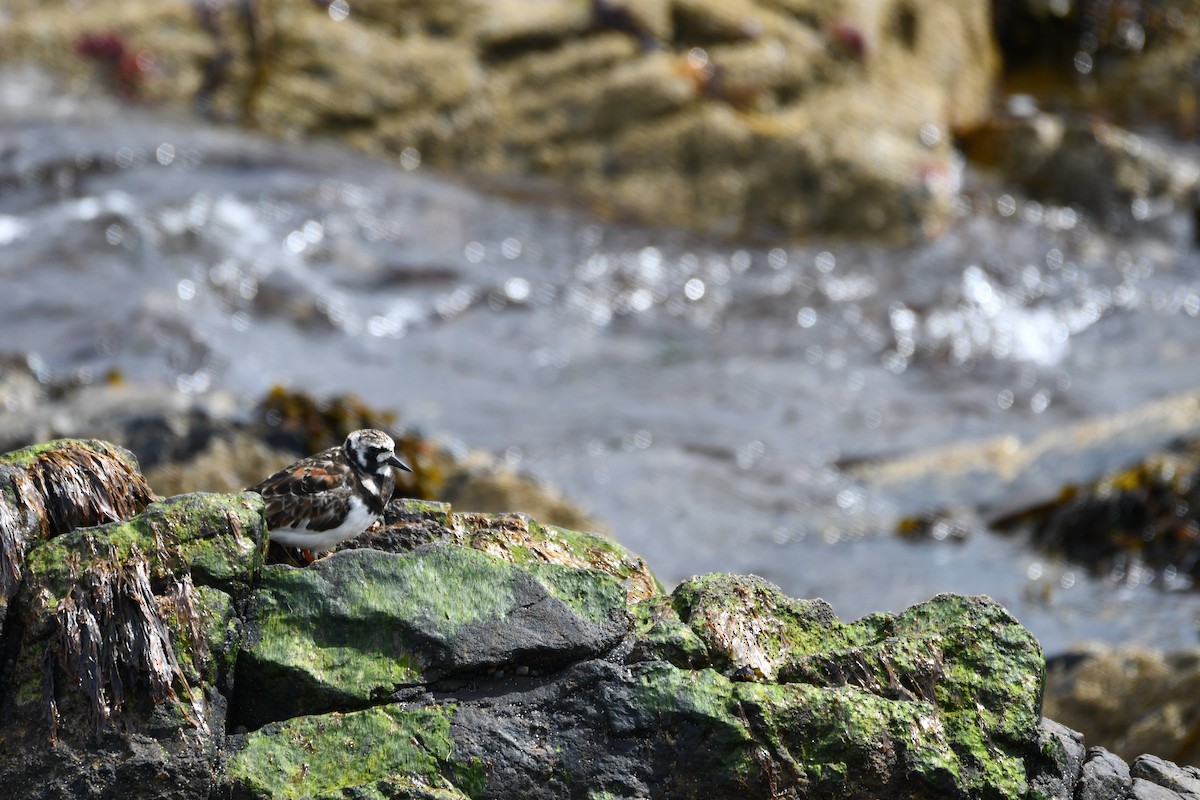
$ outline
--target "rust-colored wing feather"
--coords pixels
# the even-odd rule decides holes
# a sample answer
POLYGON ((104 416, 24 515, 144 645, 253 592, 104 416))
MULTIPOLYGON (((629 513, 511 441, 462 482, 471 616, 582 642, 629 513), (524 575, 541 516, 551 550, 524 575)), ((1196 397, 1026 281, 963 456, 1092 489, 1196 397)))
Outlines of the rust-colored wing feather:
POLYGON ((343 458, 339 457, 340 448, 332 448, 300 461, 269 476, 251 489, 263 496, 266 503, 266 518, 269 529, 296 527, 298 522, 307 520, 306 530, 325 531, 338 526, 346 514, 353 481, 349 480, 352 470, 343 458))

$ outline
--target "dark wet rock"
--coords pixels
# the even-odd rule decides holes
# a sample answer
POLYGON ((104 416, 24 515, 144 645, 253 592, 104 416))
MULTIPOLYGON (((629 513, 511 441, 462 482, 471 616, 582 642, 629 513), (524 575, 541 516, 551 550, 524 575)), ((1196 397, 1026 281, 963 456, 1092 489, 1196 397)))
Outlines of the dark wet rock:
MULTIPOLYGON (((439 798, 688 797, 1026 797, 1035 788, 1057 797, 1080 760, 1078 737, 1040 720, 1043 660, 1037 641, 1002 608, 987 598, 942 595, 904 611, 844 623, 820 600, 797 600, 753 576, 711 575, 694 578, 667 595, 641 560, 605 538, 546 526, 520 515, 453 514, 446 504, 396 501, 383 526, 307 568, 263 564, 262 499, 249 494, 186 494, 151 504, 130 520, 81 529, 40 542, 27 553, 2 649, 11 663, 0 675, 0 780, 34 798, 127 795, 134 798, 415 797, 439 798)), ((1120 759, 1094 749, 1082 770, 1081 799, 1136 787, 1120 759)), ((1160 779, 1167 769, 1148 761, 1138 774, 1160 779)))
MULTIPOLYGON (((659 660, 623 663, 620 649, 535 679, 507 673, 499 678, 432 683, 398 695, 399 702, 349 714, 299 717, 246 734, 246 747, 232 758, 229 769, 237 797, 266 797, 292 779, 308 787, 373 785, 406 760, 420 764, 421 773, 402 778, 490 797, 554 798, 607 790, 616 796, 713 797, 770 796, 956 796, 959 791, 1017 798, 1025 793, 1024 770, 1020 757, 1004 757, 1005 735, 957 740, 975 724, 931 702, 892 701, 854 686, 821 687, 808 684, 734 680, 712 669, 683 669, 659 660), (369 767, 342 765, 341 783, 307 783, 302 763, 317 764, 309 745, 322 733, 322 725, 418 730, 405 745, 369 767)), ((1019 710, 1033 707, 1033 697, 1015 698, 1019 710)))
POLYGON ((1200 769, 1190 766, 1180 766, 1153 755, 1141 755, 1133 761, 1130 767, 1131 776, 1136 780, 1144 780, 1169 790, 1189 800, 1200 798, 1200 769))
POLYGON ((1036 113, 997 116, 972 132, 965 145, 974 160, 995 165, 1034 198, 1086 209, 1113 228, 1154 219, 1181 208, 1195 207, 1200 178, 1200 161, 1191 149, 1173 148, 1112 124, 1049 113, 1036 113))
POLYGON ((1132 797, 1133 783, 1128 766, 1122 759, 1101 747, 1090 747, 1087 752, 1078 786, 1076 790, 1076 800, 1125 800, 1132 797))
POLYGON ((1042 718, 1037 732, 1036 749, 1026 761, 1029 774, 1029 797, 1035 800, 1073 800, 1086 754, 1083 735, 1047 718, 1042 718))
POLYGON ((1160 3, 1153 0, 1129 0, 1117 4, 1108 0, 1078 0, 1068 3, 1053 3, 1042 0, 1000 0, 993 4, 997 36, 1007 67, 1020 85, 1037 85, 1057 100, 1126 120, 1173 124, 1184 137, 1195 134, 1197 123, 1197 88, 1200 75, 1200 29, 1193 23, 1200 8, 1193 0, 1177 3, 1160 3))
POLYGON ((1200 203, 1200 160, 1186 143, 1200 128, 1200 31, 1194 23, 1199 6, 1193 2, 1167 4, 1139 0, 1119 3, 1101 0, 1050 3, 1043 0, 1006 0, 992 4, 1010 91, 1017 93, 1008 113, 997 115, 968 133, 965 148, 972 158, 998 167, 1037 200, 1069 204, 1093 213, 1110 231, 1123 232, 1134 226, 1159 220, 1161 231, 1170 231, 1175 211, 1195 212, 1200 203), (1170 132, 1185 143, 1171 143, 1170 132))
POLYGON ((254 729, 270 721, 343 708, 360 707, 387 697, 399 689, 451 677, 470 678, 514 664, 550 671, 610 650, 630 629, 624 593, 616 580, 600 574, 590 575, 595 586, 557 586, 552 574, 508 566, 477 551, 452 545, 435 544, 405 556, 370 550, 347 550, 303 570, 281 565, 267 567, 247 613, 248 637, 239 661, 237 677, 238 723, 254 729), (589 594, 576 608, 571 604, 584 592, 589 594))
POLYGON ((1157 756, 1149 756, 1143 755, 1133 760, 1129 767, 1129 775, 1133 775, 1135 790, 1137 781, 1145 781, 1168 790, 1176 795, 1189 800, 1200 798, 1200 770, 1192 766, 1181 766, 1170 762, 1157 756))
POLYGON ((253 728, 273 720, 376 702, 402 688, 450 678, 468 678, 517 666, 544 672, 609 651, 632 630, 627 604, 660 591, 644 563, 607 538, 542 526, 525 516, 452 515, 447 504, 398 499, 389 506, 384 525, 342 546, 336 558, 325 558, 303 571, 282 565, 267 567, 246 613, 249 634, 238 666, 237 724, 253 728), (354 652, 375 654, 348 658, 354 652))
POLYGON ((332 135, 375 153, 506 180, 541 175, 610 207, 722 234, 761 229, 791 234, 827 230, 910 239, 935 233, 950 221, 958 179, 951 131, 976 124, 987 114, 998 63, 985 4, 946 1, 782 4, 765 0, 552 1, 355 3, 351 14, 330 19, 338 4, 302 2, 249 3, 238 13, 141 3, 94 3, 83 13, 68 4, 15 0, 12 23, 0 31, 0 51, 9 59, 34 59, 102 87, 128 87, 73 47, 83 36, 112 30, 115 11, 123 23, 112 39, 123 53, 152 57, 155 69, 136 75, 138 97, 197 105, 211 115, 239 119, 279 135, 332 135))
POLYGON ((1180 800, 1181 796, 1177 793, 1169 790, 1161 786, 1145 780, 1134 778, 1132 782, 1132 796, 1133 800, 1180 800))

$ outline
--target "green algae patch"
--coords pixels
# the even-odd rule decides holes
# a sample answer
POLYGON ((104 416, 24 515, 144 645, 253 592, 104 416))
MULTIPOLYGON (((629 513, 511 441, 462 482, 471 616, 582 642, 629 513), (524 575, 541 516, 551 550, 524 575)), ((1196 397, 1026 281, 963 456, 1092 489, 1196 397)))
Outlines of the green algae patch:
POLYGON ((400 709, 391 705, 354 712, 301 717, 274 724, 246 736, 244 747, 228 761, 225 780, 244 796, 263 798, 380 797, 408 796, 406 788, 419 789, 430 797, 467 798, 456 786, 456 781, 478 788, 483 771, 476 765, 455 760, 449 713, 441 708, 400 709))
POLYGON ((652 728, 663 732, 666 747, 699 747, 720 766, 718 773, 741 782, 747 790, 767 784, 771 787, 805 785, 819 794, 844 794, 848 787, 871 791, 887 784, 897 767, 896 741, 906 742, 909 748, 945 758, 910 759, 905 765, 915 777, 936 784, 953 769, 955 757, 945 741, 938 738, 939 727, 932 720, 932 708, 878 698, 853 687, 822 688, 797 684, 787 685, 735 682, 710 669, 684 670, 660 664, 648 666, 638 675, 637 702, 650 716, 652 728))
POLYGON ((1040 721, 1045 662, 1039 643, 1006 609, 988 598, 944 594, 906 610, 896 617, 893 634, 897 640, 920 641, 940 651, 946 677, 936 684, 934 699, 942 710, 968 712, 978 715, 978 725, 989 735, 1014 743, 1030 741, 1040 721))
MULTIPOLYGON (((261 497, 254 492, 228 495, 202 494, 183 495, 163 503, 176 503, 170 511, 163 507, 161 521, 173 525, 173 519, 186 519, 191 533, 182 539, 182 552, 197 583, 213 586, 236 595, 244 594, 256 580, 263 563, 267 538, 261 497)), ((146 521, 154 525, 159 519, 155 510, 146 521)), ((154 505, 146 510, 154 511, 154 505)))
POLYGON ((20 467, 26 467, 43 454, 58 448, 65 444, 72 444, 85 445, 91 444, 89 440, 62 439, 43 443, 37 443, 26 447, 0 454, 0 465, 8 465, 20 467))
POLYGON ((430 622, 440 634, 449 637, 466 625, 479 620, 503 616, 512 605, 512 595, 508 588, 513 571, 510 566, 473 551, 455 547, 441 547, 407 557, 396 557, 374 551, 364 551, 318 563, 314 571, 338 576, 334 581, 340 586, 345 607, 354 617, 393 617, 422 618, 430 622))
POLYGON ((730 735, 730 741, 745 743, 751 741, 741 720, 736 717, 731 708, 734 684, 713 669, 685 670, 662 664, 651 664, 639 673, 639 701, 641 706, 652 713, 660 715, 678 715, 705 719, 709 724, 723 729, 730 735))
POLYGON ((583 619, 598 625, 605 625, 614 615, 626 613, 626 590, 619 580, 613 576, 599 571, 574 568, 555 564, 530 563, 525 566, 548 590, 550 594, 568 605, 583 619))
POLYGON ((680 668, 698 668, 711 664, 706 644, 691 627, 682 622, 669 597, 658 596, 633 604, 630 608, 637 637, 633 656, 640 661, 662 660, 680 668))
POLYGON ((524 515, 512 514, 454 514, 452 532, 457 543, 518 565, 549 564, 604 573, 617 579, 625 589, 627 604, 662 594, 663 587, 642 559, 608 537, 541 524, 524 515))
POLYGON ((719 772, 727 776, 749 775, 756 772, 754 748, 757 744, 746 720, 738 716, 738 706, 733 697, 735 684, 712 669, 691 670, 679 669, 663 663, 651 663, 638 670, 634 702, 646 716, 647 727, 658 732, 659 745, 671 750, 678 748, 693 752, 702 752, 710 759, 721 765, 719 772))
POLYGON ((821 687, 802 684, 780 684, 732 681, 712 669, 686 670, 659 663, 646 665, 637 676, 636 704, 649 715, 651 728, 663 732, 666 746, 701 746, 720 766, 721 775, 738 775, 747 788, 763 785, 803 785, 815 796, 880 793, 893 783, 896 773, 925 786, 933 794, 961 789, 969 796, 1024 797, 1025 776, 1022 758, 977 747, 978 728, 959 729, 956 718, 945 718, 932 703, 884 698, 853 686, 821 687))
POLYGON ((46 542, 29 554, 27 567, 56 594, 61 595, 74 581, 82 564, 99 557, 118 562, 128 561, 136 555, 147 557, 156 577, 191 574, 196 583, 240 594, 245 592, 254 580, 262 563, 264 530, 261 497, 250 493, 228 495, 196 493, 166 499, 147 506, 141 514, 127 521, 73 531, 46 542))
POLYGON ((904 754, 911 768, 943 775, 946 783, 965 790, 1005 797, 1022 797, 1026 790, 1024 756, 1040 717, 1045 662, 1036 639, 1003 608, 987 597, 940 595, 895 615, 879 614, 849 625, 848 646, 794 658, 780 668, 781 679, 821 686, 853 685, 875 696, 929 709, 914 732, 938 731, 937 741, 910 739, 904 754))
POLYGON ((362 706, 388 698, 400 688, 456 675, 475 676, 514 664, 556 668, 610 648, 629 628, 624 589, 612 575, 542 563, 520 566, 473 549, 442 543, 402 555, 367 549, 342 551, 303 569, 275 565, 263 568, 262 583, 249 602, 246 615, 249 634, 239 659, 233 705, 239 723, 254 728, 273 720, 362 706))
POLYGON ((1026 787, 1023 756, 1040 718, 1044 662, 1038 642, 1005 609, 987 598, 941 595, 898 614, 874 614, 853 623, 840 623, 824 602, 790 599, 768 582, 752 576, 708 575, 686 581, 670 596, 671 608, 650 604, 636 610, 639 658, 661 658, 677 666, 712 667, 739 681, 733 698, 767 727, 753 734, 768 747, 787 747, 807 783, 834 786, 852 772, 884 779, 891 768, 863 762, 874 751, 935 787, 953 786, 1002 797, 1022 797, 1026 787), (839 756, 831 749, 838 742, 844 746, 876 743, 856 755, 839 756), (849 706, 836 701, 842 696, 854 701, 849 706))
POLYGON ((412 522, 423 521, 430 522, 443 528, 449 528, 451 524, 451 507, 448 503, 410 498, 400 498, 392 501, 388 510, 389 520, 395 522, 412 522))
POLYGON ((138 468, 136 458, 127 450, 102 440, 92 439, 59 439, 42 443, 38 443, 12 451, 0 454, 0 464, 26 468, 43 459, 48 454, 62 451, 91 452, 97 455, 118 459, 135 472, 138 468))
POLYGON ((420 682, 432 648, 474 621, 504 616, 512 605, 512 566, 459 547, 443 547, 412 555, 395 555, 372 550, 343 551, 302 570, 282 565, 264 567, 261 585, 251 599, 247 615, 250 636, 239 662, 237 686, 244 723, 253 725, 264 720, 333 709, 344 703, 363 704, 403 686, 420 682))
POLYGON ((419 677, 419 656, 394 625, 389 625, 379 606, 386 606, 385 592, 396 587, 398 597, 402 590, 389 580, 364 591, 370 602, 364 609, 363 598, 342 596, 343 584, 330 582, 326 570, 269 566, 263 569, 262 583, 252 597, 247 616, 250 633, 239 660, 236 688, 241 696, 240 713, 250 716, 250 725, 262 710, 283 703, 277 714, 284 717, 301 710, 328 710, 342 704, 361 704, 380 691, 393 691, 397 686, 415 682, 419 677))

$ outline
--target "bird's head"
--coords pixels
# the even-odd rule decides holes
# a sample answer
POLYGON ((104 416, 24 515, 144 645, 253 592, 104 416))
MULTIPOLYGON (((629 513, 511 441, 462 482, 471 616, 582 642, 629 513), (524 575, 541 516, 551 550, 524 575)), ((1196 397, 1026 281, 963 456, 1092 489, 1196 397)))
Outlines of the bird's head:
POLYGON ((411 468, 402 462, 395 453, 395 441, 382 431, 371 429, 363 429, 352 432, 347 438, 344 444, 345 453, 351 464, 361 471, 368 474, 385 474, 388 466, 411 472, 411 468))

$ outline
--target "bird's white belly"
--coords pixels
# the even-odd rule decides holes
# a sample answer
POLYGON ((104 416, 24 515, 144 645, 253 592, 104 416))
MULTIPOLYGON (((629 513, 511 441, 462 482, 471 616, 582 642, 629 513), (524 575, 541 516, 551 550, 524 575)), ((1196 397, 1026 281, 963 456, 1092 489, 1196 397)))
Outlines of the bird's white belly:
POLYGON ((378 519, 359 498, 351 497, 349 503, 349 512, 341 524, 336 527, 323 531, 307 531, 307 522, 301 522, 294 526, 272 529, 269 534, 272 539, 284 545, 319 551, 331 549, 342 542, 355 537, 367 530, 378 519))

